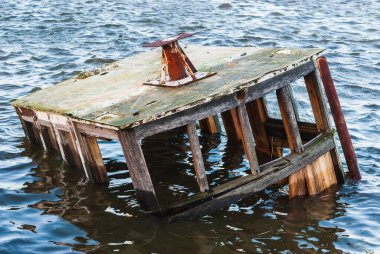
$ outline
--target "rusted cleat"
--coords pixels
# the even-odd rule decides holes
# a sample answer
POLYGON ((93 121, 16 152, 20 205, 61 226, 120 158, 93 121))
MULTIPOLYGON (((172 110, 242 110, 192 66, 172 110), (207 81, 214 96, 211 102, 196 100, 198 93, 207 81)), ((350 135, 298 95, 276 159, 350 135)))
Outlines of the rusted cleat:
POLYGON ((148 85, 170 87, 175 87, 182 86, 213 75, 217 73, 213 72, 198 72, 187 56, 186 54, 180 46, 178 40, 188 37, 192 36, 195 34, 183 33, 166 39, 160 40, 150 43, 145 43, 143 47, 157 47, 161 46, 162 48, 161 70, 159 78, 155 80, 143 83, 144 85, 148 85))

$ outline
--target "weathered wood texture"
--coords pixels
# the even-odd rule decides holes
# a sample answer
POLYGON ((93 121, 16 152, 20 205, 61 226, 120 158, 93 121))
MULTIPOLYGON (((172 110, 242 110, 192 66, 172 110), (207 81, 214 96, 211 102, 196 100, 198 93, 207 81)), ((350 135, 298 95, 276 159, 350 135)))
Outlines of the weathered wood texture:
POLYGON ((265 103, 264 98, 259 98, 255 100, 247 103, 246 106, 250 122, 256 145, 256 149, 258 157, 260 163, 264 163, 268 162, 273 159, 281 157, 282 155, 281 147, 275 146, 271 140, 269 135, 265 126, 269 119, 265 103))
POLYGON ((200 145, 199 140, 197 134, 195 123, 192 123, 187 125, 187 131, 189 139, 190 147, 191 149, 193 162, 198 184, 200 189, 200 192, 204 192, 208 190, 209 190, 208 182, 203 159, 200 145))
POLYGON ((297 120, 295 115, 293 106, 290 95, 290 86, 286 86, 276 91, 276 93, 282 118, 284 125, 286 135, 288 140, 289 148, 293 151, 298 153, 302 152, 303 148, 302 140, 300 134, 297 123, 297 120))
POLYGON ((221 132, 221 128, 219 120, 218 115, 214 115, 209 117, 208 117, 199 121, 201 130, 209 133, 212 134, 220 133, 221 132))
POLYGON ((252 174, 256 174, 260 172, 259 165, 256 153, 254 139, 252 132, 252 129, 249 121, 248 114, 246 108, 247 107, 243 104, 238 106, 236 112, 237 110, 237 114, 241 131, 242 139, 243 144, 247 160, 249 161, 250 169, 250 170, 252 174))
POLYGON ((242 139, 242 133, 240 125, 236 108, 233 108, 229 110, 221 113, 222 118, 225 131, 228 138, 228 140, 241 141, 242 139))
POLYGON ((96 137, 91 137, 81 133, 74 122, 69 122, 72 135, 75 141, 77 152, 80 158, 82 167, 84 168, 85 173, 87 177, 91 182, 98 183, 103 183, 108 182, 108 177, 105 165, 104 165, 100 150, 97 141, 96 137))
POLYGON ((142 209, 145 210, 154 210, 159 208, 158 202, 152 181, 148 170, 140 143, 136 136, 135 132, 132 130, 128 131, 119 131, 118 134, 120 143, 128 166, 129 171, 136 194, 138 200, 142 209))
MULTIPOLYGON (((312 108, 315 121, 319 132, 331 132, 332 130, 330 121, 327 109, 325 98, 322 91, 323 87, 318 68, 315 68, 315 70, 309 74, 304 77, 305 82, 312 108)), ((342 163, 341 163, 339 154, 337 147, 331 151, 331 157, 334 164, 334 167, 337 179, 339 183, 345 183, 345 178, 342 163)))
MULTIPOLYGON (((290 86, 288 85, 276 91, 278 101, 287 138, 290 150, 294 152, 299 153, 303 151, 303 146, 301 136, 298 128, 297 121, 294 111, 293 105, 290 93, 290 86)), ((289 178, 289 198, 300 195, 305 195, 307 192, 305 179, 303 169, 301 169, 298 171, 293 173, 289 178)))
POLYGON ((196 195, 182 202, 178 202, 155 212, 161 214, 179 213, 170 218, 173 220, 191 219, 205 215, 251 196, 254 193, 260 191, 284 178, 285 178, 302 168, 317 160, 318 158, 327 153, 334 148, 334 142, 332 134, 325 133, 320 135, 305 145, 303 152, 299 154, 295 153, 290 154, 261 166, 261 172, 256 175, 249 175, 245 177, 231 181, 226 184, 212 190, 214 192, 201 195, 196 195))
MULTIPOLYGON (((184 49, 199 71, 207 71, 218 72, 213 76, 176 89, 147 86, 142 85, 145 81, 155 79, 160 71, 161 49, 152 50, 117 62, 105 68, 103 72, 83 79, 73 78, 51 87, 36 92, 14 102, 13 106, 28 108, 40 111, 56 113, 106 126, 114 126, 122 129, 135 127, 185 110, 234 93, 244 88, 260 86, 257 90, 265 93, 269 87, 262 87, 266 80, 285 73, 288 79, 291 75, 291 70, 309 63, 312 57, 324 51, 320 49, 261 49, 246 47, 241 48, 221 47, 188 46, 184 49)), ((218 111, 195 120, 199 120, 222 111, 218 111)), ((273 85, 283 86, 282 82, 273 85)), ((258 95, 252 92, 252 96, 258 95)))

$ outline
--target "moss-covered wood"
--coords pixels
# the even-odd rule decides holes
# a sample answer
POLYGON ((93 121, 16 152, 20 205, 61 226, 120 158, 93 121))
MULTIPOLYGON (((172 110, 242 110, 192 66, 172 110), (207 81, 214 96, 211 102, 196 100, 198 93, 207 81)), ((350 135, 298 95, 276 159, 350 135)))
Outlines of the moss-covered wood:
POLYGON ((320 49, 261 49, 250 47, 239 48, 229 47, 207 47, 206 46, 186 46, 185 50, 199 71, 212 71, 218 73, 213 76, 179 88, 154 87, 142 85, 145 81, 155 79, 159 74, 161 53, 160 49, 153 50, 139 54, 117 62, 99 72, 95 72, 91 75, 86 75, 81 78, 72 78, 52 87, 38 91, 14 102, 14 106, 42 111, 52 112, 96 123, 113 126, 121 129, 134 127, 201 104, 233 93, 246 87, 253 86, 258 83, 309 61, 314 56, 324 51, 320 49))

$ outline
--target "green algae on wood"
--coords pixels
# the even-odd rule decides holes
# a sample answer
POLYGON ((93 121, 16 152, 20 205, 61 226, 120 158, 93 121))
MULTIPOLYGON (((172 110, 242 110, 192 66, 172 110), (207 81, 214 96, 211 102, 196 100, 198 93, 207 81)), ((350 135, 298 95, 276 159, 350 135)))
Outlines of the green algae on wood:
POLYGON ((215 47, 190 45, 183 48, 199 71, 212 71, 218 73, 213 76, 179 88, 154 87, 142 85, 145 81, 155 79, 159 74, 161 53, 160 49, 151 50, 119 61, 106 71, 81 79, 73 78, 51 87, 36 92, 14 102, 13 106, 28 108, 39 111, 52 112, 83 120, 116 127, 121 129, 134 127, 152 121, 224 96, 254 85, 259 82, 301 65, 323 51, 322 49, 288 49, 280 48, 274 49, 246 47, 215 47))

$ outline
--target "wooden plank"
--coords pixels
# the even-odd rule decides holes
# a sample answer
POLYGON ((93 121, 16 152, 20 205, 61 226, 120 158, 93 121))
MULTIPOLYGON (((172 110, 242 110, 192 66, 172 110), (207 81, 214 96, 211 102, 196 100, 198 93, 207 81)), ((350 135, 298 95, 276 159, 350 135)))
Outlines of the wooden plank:
POLYGON ((75 141, 71 133, 69 132, 58 130, 58 134, 60 137, 61 142, 62 140, 63 152, 65 155, 65 160, 68 165, 72 167, 80 167, 81 165, 81 161, 78 154, 77 149, 77 145, 76 147, 75 141))
POLYGON ((299 153, 302 152, 303 148, 302 140, 300 134, 298 127, 296 118, 290 95, 289 86, 286 86, 276 91, 279 107, 281 112, 282 120, 283 122, 290 149, 295 152, 299 153))
POLYGON ((213 187, 213 192, 209 196, 203 195, 201 200, 197 199, 193 197, 192 203, 180 202, 170 208, 160 210, 162 214, 179 213, 169 219, 173 220, 194 219, 194 218, 206 215, 240 201, 248 197, 285 178, 314 161, 324 154, 334 148, 333 135, 325 133, 320 135, 305 145, 305 151, 299 154, 295 153, 290 154, 261 166, 262 171, 256 175, 249 175, 236 180, 241 182, 241 184, 231 181, 224 185, 218 186, 219 189, 213 187))
POLYGON ((326 103, 323 94, 319 76, 319 72, 316 68, 315 70, 304 77, 305 82, 310 101, 315 121, 319 132, 328 131, 326 132, 331 132, 331 125, 327 111, 326 103))
MULTIPOLYGON (((328 114, 326 101, 322 91, 323 91, 323 87, 320 75, 318 68, 315 68, 315 70, 309 74, 304 77, 313 113, 319 132, 331 132, 332 130, 330 119, 328 114)), ((335 172, 339 183, 344 183, 345 180, 344 172, 337 147, 330 152, 334 166, 335 172)), ((313 65, 316 65, 315 61, 313 65)))
POLYGON ((221 113, 225 131, 227 136, 229 140, 237 141, 241 141, 242 139, 242 133, 237 113, 236 108, 234 108, 227 111, 221 113))
POLYGON ((237 106, 237 112, 240 124, 242 135, 242 141, 245 148, 245 153, 250 165, 250 169, 252 174, 256 174, 260 172, 259 165, 256 153, 254 139, 252 132, 252 129, 250 124, 246 107, 244 104, 237 106))
POLYGON ((56 151, 58 148, 56 145, 55 140, 52 139, 50 128, 46 126, 42 125, 41 126, 41 131, 43 138, 44 139, 47 151, 48 152, 56 151))
MULTIPOLYGON (((156 134, 165 131, 189 124, 189 123, 203 119, 211 115, 215 115, 221 112, 237 107, 241 102, 237 102, 235 94, 229 94, 220 98, 216 98, 208 102, 204 101, 202 105, 193 106, 170 115, 156 119, 153 121, 147 122, 134 128, 135 131, 138 138, 142 138, 156 134)), ((287 83, 292 82, 306 75, 315 69, 312 60, 286 72, 273 77, 271 77, 254 85, 249 87, 245 101, 248 102, 262 97, 267 93, 274 91, 286 85, 287 83)))
POLYGON ((309 195, 315 195, 327 189, 338 182, 335 175, 334 167, 330 153, 331 152, 327 152, 316 160, 306 166, 304 171, 305 173, 306 180, 308 192, 309 195))
POLYGON ((193 162, 196 174, 197 180, 200 190, 200 192, 204 192, 208 190, 209 190, 209 184, 208 186, 207 176, 205 172, 205 168, 199 141, 196 130, 196 127, 194 123, 187 125, 187 131, 189 139, 191 151, 192 153, 193 162))
POLYGON ((159 87, 142 86, 145 81, 156 79, 160 71, 161 48, 137 55, 110 65, 104 70, 95 72, 87 79, 85 74, 78 78, 74 78, 64 81, 60 85, 41 90, 13 103, 16 106, 30 108, 41 111, 58 113, 70 117, 117 127, 122 129, 135 127, 175 113, 233 93, 243 88, 254 87, 263 81, 290 71, 310 61, 311 58, 324 50, 318 49, 259 49, 251 47, 234 48, 230 47, 209 47, 190 45, 184 50, 198 69, 216 72, 218 74, 205 79, 199 80, 188 86, 184 86, 178 89, 167 89, 159 87))
POLYGON ((127 131, 118 131, 119 140, 128 166, 129 171, 136 194, 138 200, 142 209, 145 210, 154 210, 159 208, 157 199, 152 181, 150 177, 149 173, 139 141, 136 136, 136 133, 132 130, 127 131))
MULTIPOLYGON (((299 153, 303 151, 303 146, 302 141, 298 127, 297 120, 295 115, 293 106, 290 95, 290 89, 289 85, 276 91, 279 106, 281 113, 288 142, 290 150, 294 152, 299 153)), ((303 169, 300 169, 289 177, 289 197, 292 198, 299 195, 305 195, 307 192, 305 179, 303 169)))
POLYGON ((218 115, 213 115, 199 121, 201 130, 209 133, 212 134, 220 133, 221 132, 221 128, 219 120, 218 115))
POLYGON ((82 134, 82 136, 85 140, 89 154, 90 158, 89 162, 92 174, 95 182, 98 183, 105 183, 109 181, 105 165, 104 164, 98 144, 97 139, 94 137, 90 137, 82 134))
POLYGON ((113 129, 109 129, 102 127, 100 127, 89 124, 78 122, 76 122, 76 127, 80 133, 82 133, 88 136, 95 137, 99 139, 107 139, 118 140, 118 138, 117 131, 113 129))
MULTIPOLYGON (((283 121, 279 119, 268 118, 266 122, 264 123, 264 127, 269 136, 274 138, 274 142, 279 142, 280 139, 281 141, 277 144, 285 147, 289 147, 283 121)), ((305 143, 311 140, 317 136, 320 133, 317 128, 316 124, 313 123, 303 122, 298 121, 297 125, 299 130, 302 142, 305 143)))
POLYGON ((100 150, 95 137, 91 137, 81 133, 77 127, 75 122, 69 120, 68 124, 75 142, 76 149, 86 176, 89 181, 96 183, 105 183, 109 181, 106 169, 104 165, 100 150))

